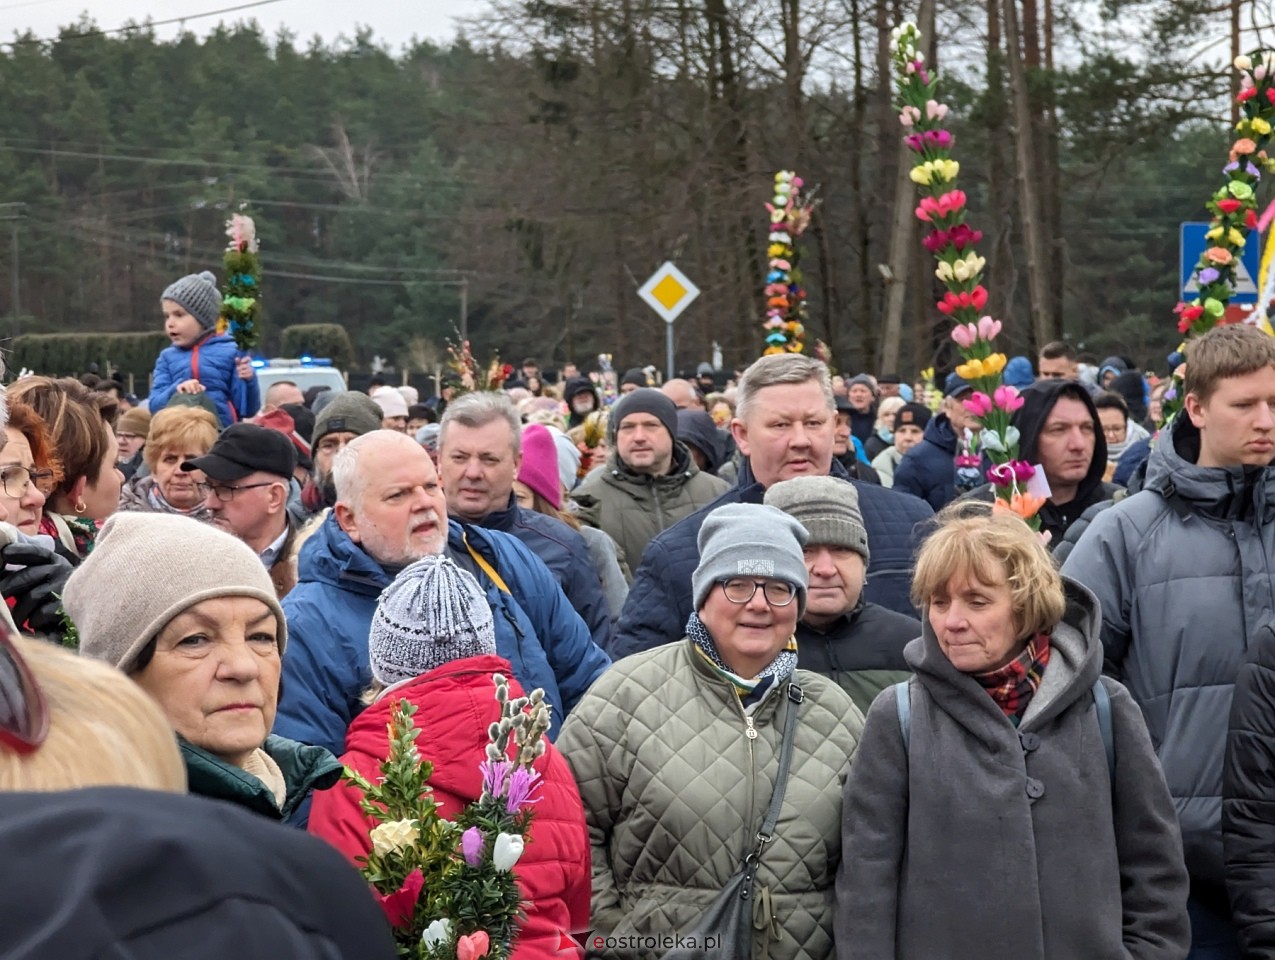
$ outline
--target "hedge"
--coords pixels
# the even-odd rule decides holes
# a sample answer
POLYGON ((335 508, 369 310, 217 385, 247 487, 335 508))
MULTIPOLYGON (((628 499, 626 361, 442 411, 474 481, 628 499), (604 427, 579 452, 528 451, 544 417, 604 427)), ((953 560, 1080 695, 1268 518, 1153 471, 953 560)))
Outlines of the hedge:
POLYGON ((25 367, 40 375, 59 376, 77 376, 88 372, 95 363, 98 374, 106 376, 108 369, 134 375, 144 385, 153 369, 158 354, 172 342, 162 330, 143 333, 72 333, 19 335, 10 342, 6 351, 5 364, 10 377, 25 367))
POLYGON ((353 365, 354 353, 349 334, 342 325, 329 323, 291 325, 281 330, 281 342, 280 355, 288 358, 306 356, 331 359, 335 367, 346 371, 353 365))

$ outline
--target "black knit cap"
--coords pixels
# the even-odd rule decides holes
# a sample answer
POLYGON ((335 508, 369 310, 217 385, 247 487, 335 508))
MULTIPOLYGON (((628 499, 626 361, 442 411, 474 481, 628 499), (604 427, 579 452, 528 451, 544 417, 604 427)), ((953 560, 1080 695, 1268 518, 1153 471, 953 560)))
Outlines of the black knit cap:
POLYGON ((906 404, 896 411, 894 419, 894 429, 898 430, 900 426, 910 425, 925 429, 931 418, 931 411, 925 405, 913 402, 906 404))
POLYGON ((671 438, 677 439, 677 409, 672 400, 660 391, 652 388, 640 388, 622 397, 611 409, 608 420, 609 431, 613 439, 623 419, 628 416, 637 413, 646 413, 655 416, 667 430, 671 438))
POLYGON ((620 386, 631 384, 643 388, 649 386, 648 378, 645 372, 642 368, 630 368, 624 374, 620 382, 620 386))

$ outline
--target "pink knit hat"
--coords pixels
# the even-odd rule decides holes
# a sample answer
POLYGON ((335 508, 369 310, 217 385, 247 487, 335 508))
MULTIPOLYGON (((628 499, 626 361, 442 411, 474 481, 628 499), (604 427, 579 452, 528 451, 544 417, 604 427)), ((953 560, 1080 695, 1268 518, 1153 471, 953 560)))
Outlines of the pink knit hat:
POLYGON ((556 444, 548 428, 539 424, 529 424, 523 428, 521 443, 522 449, 522 459, 517 479, 545 499, 557 510, 561 507, 561 482, 559 476, 556 444))

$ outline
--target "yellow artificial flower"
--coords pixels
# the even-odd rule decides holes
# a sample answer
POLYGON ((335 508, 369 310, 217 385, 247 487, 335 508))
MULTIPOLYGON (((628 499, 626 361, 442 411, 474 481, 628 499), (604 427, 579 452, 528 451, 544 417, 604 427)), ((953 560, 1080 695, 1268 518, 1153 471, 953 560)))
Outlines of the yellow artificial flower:
POLYGON ((1007 362, 1007 357, 1002 353, 993 353, 983 360, 982 364, 985 374, 989 376, 993 376, 1002 372, 1007 362))
POLYGON ((1260 117, 1255 117, 1250 122, 1251 129, 1256 133, 1264 136, 1271 133, 1272 128, 1269 122, 1260 117))
POLYGON ((772 258, 776 258, 784 256, 787 249, 785 245, 777 243, 773 243, 768 246, 767 251, 768 256, 772 258))
POLYGON ((1213 228, 1206 232, 1206 239, 1211 240, 1217 240, 1223 235, 1223 229, 1220 225, 1213 228))
POLYGON ((1245 238, 1241 232, 1235 228, 1231 228, 1227 235, 1227 239, 1230 244, 1237 247, 1241 247, 1245 245, 1245 238))
POLYGON ((971 360, 959 365, 955 369, 956 374, 964 380, 968 382, 972 382, 978 379, 982 376, 982 363, 978 360, 971 360))
POLYGON ((929 162, 913 167, 909 174, 910 179, 914 182, 921 185, 929 185, 931 181, 931 172, 929 162))
POLYGON ((937 266, 935 273, 936 277, 943 282, 950 282, 954 280, 955 276, 952 265, 944 261, 940 261, 937 266))
POLYGON ((935 161, 936 174, 941 180, 950 182, 955 179, 959 174, 960 166, 958 161, 950 160, 945 160, 935 161))

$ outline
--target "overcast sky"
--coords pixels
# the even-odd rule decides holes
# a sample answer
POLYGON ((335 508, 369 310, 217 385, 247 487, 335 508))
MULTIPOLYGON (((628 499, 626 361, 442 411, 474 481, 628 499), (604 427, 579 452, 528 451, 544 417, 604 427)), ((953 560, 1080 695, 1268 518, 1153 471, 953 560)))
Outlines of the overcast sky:
MULTIPOLYGON (((344 33, 351 36, 359 26, 370 26, 378 39, 397 49, 414 35, 435 40, 449 39, 456 31, 454 17, 476 14, 484 0, 334 0, 282 0, 218 16, 194 18, 199 14, 242 5, 252 0, 0 0, 0 41, 30 29, 42 37, 55 37, 60 26, 74 23, 86 10, 101 29, 113 29, 131 20, 165 20, 191 16, 185 27, 203 36, 220 22, 254 18, 271 34, 285 25, 303 41, 317 33, 329 41, 344 33)), ((179 24, 155 27, 160 38, 171 38, 181 28, 179 24)))

